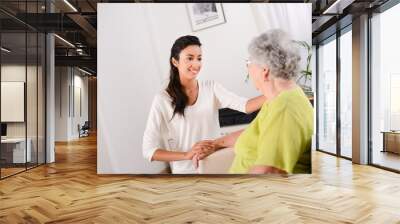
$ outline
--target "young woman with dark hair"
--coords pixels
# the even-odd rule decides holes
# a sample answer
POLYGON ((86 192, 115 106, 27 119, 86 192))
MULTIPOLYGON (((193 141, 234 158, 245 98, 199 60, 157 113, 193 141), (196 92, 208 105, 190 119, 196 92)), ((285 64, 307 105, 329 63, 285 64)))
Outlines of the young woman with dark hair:
POLYGON ((248 113, 254 112, 260 108, 265 100, 264 96, 260 96, 249 100, 238 96, 227 90, 217 83, 212 81, 208 81, 196 80, 202 65, 202 57, 201 44, 198 38, 194 36, 182 36, 176 40, 171 49, 170 62, 170 72, 169 83, 166 89, 156 95, 153 101, 143 138, 143 156, 150 161, 165 161, 170 162, 172 173, 196 173, 196 168, 191 160, 195 160, 199 154, 210 154, 217 149, 212 139, 220 137, 219 130, 218 109, 223 108, 229 108, 243 112, 248 113))

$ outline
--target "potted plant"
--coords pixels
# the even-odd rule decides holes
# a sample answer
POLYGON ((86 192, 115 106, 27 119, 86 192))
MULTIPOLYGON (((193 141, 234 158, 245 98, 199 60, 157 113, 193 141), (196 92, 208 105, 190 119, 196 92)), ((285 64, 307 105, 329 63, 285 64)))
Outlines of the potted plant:
POLYGON ((307 50, 307 62, 306 69, 301 71, 301 75, 298 78, 296 82, 299 84, 307 96, 311 98, 313 97, 312 86, 311 88, 312 82, 312 72, 310 67, 312 54, 312 49, 310 45, 305 41, 293 41, 303 47, 307 50))

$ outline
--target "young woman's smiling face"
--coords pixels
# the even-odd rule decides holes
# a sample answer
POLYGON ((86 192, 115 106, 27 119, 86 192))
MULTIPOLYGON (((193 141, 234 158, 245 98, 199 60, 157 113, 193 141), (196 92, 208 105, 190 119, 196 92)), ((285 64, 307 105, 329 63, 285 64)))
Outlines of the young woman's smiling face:
POLYGON ((200 71, 201 70, 202 62, 202 54, 201 47, 197 45, 190 45, 182 50, 179 55, 179 61, 178 61, 173 58, 172 57, 172 62, 174 66, 178 68, 180 78, 183 79, 188 80, 195 79, 200 71))

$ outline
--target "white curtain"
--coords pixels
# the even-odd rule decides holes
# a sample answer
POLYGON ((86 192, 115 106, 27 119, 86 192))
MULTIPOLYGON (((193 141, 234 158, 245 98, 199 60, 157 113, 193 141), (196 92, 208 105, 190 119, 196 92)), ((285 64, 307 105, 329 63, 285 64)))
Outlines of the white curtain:
POLYGON ((307 41, 307 43, 311 44, 311 34, 312 32, 311 25, 312 20, 311 5, 310 3, 290 3, 292 4, 284 3, 279 4, 275 3, 274 4, 251 4, 251 6, 257 22, 257 26, 260 32, 260 33, 264 32, 269 29, 277 28, 282 29, 291 35, 292 38, 296 40, 307 41))

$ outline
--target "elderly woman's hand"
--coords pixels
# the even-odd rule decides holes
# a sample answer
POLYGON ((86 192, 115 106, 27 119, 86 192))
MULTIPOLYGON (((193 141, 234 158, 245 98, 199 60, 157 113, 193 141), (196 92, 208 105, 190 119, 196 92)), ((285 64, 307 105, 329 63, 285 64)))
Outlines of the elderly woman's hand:
POLYGON ((208 147, 202 149, 204 150, 201 150, 201 151, 197 153, 197 156, 198 160, 201 160, 207 157, 216 151, 217 151, 217 148, 215 144, 213 144, 208 147))
POLYGON ((193 163, 196 168, 198 167, 198 161, 203 159, 215 152, 217 149, 218 151, 218 147, 215 141, 213 140, 204 140, 206 141, 201 141, 197 143, 193 146, 191 151, 189 151, 193 153, 192 159, 193 163))
POLYGON ((214 141, 212 140, 204 140, 198 142, 192 146, 191 150, 185 153, 185 158, 191 161, 196 154, 198 158, 198 154, 210 151, 214 147, 214 141))

